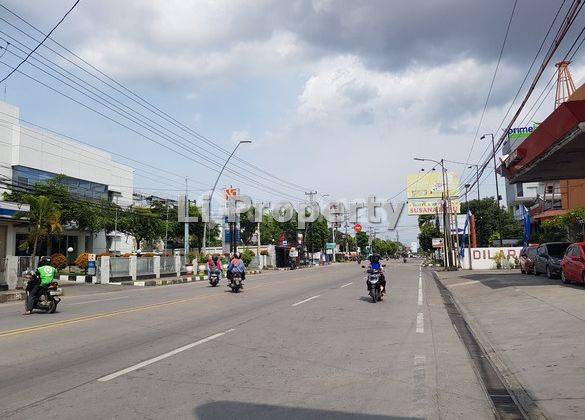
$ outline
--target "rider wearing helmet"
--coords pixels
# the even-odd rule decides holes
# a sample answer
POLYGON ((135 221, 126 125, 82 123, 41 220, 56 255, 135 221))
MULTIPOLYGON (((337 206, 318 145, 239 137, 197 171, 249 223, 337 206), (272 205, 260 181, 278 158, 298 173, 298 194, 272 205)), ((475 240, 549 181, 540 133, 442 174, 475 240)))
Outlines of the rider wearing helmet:
MULTIPOLYGON (((380 255, 376 254, 371 254, 369 258, 370 263, 368 267, 368 271, 377 271, 381 274, 379 280, 382 287, 382 293, 385 293, 386 289, 386 283, 383 266, 380 261, 380 255)), ((369 283, 368 285, 368 291, 369 289, 369 283)))
POLYGON ((230 262, 227 271, 229 280, 232 278, 234 273, 240 274, 242 282, 245 278, 245 265, 243 261, 239 252, 236 252, 230 262))
POLYGON ((57 276, 57 270, 51 263, 50 257, 44 256, 39 260, 39 265, 34 275, 33 280, 31 280, 30 285, 26 285, 28 290, 30 286, 29 294, 27 298, 25 315, 30 315, 37 299, 41 295, 42 291, 52 283, 57 276))
POLYGON ((213 257, 209 256, 208 259, 206 270, 207 271, 208 279, 209 281, 211 278, 211 274, 213 273, 217 274, 218 278, 218 280, 221 280, 222 267, 221 262, 216 254, 213 257))

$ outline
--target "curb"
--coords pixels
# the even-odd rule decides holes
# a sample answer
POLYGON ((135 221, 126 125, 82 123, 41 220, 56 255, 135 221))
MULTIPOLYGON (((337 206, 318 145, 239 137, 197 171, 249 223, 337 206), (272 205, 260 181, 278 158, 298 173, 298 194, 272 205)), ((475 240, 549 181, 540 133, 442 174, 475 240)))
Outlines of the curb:
MULTIPOLYGON (((178 278, 162 279, 157 279, 141 280, 133 281, 111 282, 107 284, 114 285, 120 285, 129 286, 144 287, 165 286, 177 284, 189 283, 203 281, 207 281, 207 276, 204 274, 198 274, 191 277, 178 278)), ((252 275, 261 274, 262 270, 253 270, 245 274, 252 275)))
POLYGON ((12 291, 3 293, 0 294, 0 304, 5 303, 12 302, 21 301, 25 299, 26 293, 24 290, 16 290, 12 291))
POLYGON ((490 341, 475 322, 474 318, 468 311, 464 309, 455 295, 451 293, 447 286, 440 277, 435 270, 431 270, 432 275, 436 281, 440 283, 447 291, 453 304, 467 325, 467 327, 476 341, 498 377, 514 400, 516 404, 527 417, 531 419, 548 419, 529 393, 520 382, 500 357, 493 346, 490 341))

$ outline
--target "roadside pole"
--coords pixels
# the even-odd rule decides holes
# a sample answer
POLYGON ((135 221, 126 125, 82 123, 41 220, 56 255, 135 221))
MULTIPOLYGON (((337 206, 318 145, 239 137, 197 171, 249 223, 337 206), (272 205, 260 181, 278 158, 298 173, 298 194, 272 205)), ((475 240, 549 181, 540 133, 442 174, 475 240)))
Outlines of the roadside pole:
POLYGON ((189 252, 189 211, 188 188, 188 180, 186 176, 185 181, 185 213, 184 236, 184 253, 186 259, 189 252))
POLYGON ((469 270, 472 270, 472 265, 471 244, 472 216, 470 213, 468 199, 468 192, 469 184, 465 184, 465 195, 467 224, 468 226, 468 245, 468 254, 469 266, 469 270))

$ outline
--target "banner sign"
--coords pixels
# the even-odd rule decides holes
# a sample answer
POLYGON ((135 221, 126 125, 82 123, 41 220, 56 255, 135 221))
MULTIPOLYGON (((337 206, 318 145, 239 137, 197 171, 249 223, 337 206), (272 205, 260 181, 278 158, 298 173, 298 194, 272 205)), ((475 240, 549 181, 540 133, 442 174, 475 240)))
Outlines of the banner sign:
MULTIPOLYGON (((407 199, 414 199, 443 198, 443 179, 440 170, 421 173, 411 174, 407 176, 407 199)), ((459 174, 452 172, 446 172, 449 195, 452 197, 457 197, 459 188, 459 174)))
MULTIPOLYGON (((443 208, 442 201, 438 200, 439 201, 408 201, 408 215, 428 215, 443 214, 443 208)), ((451 200, 451 213, 456 214, 460 212, 460 200, 451 200)))
POLYGON ((444 240, 443 238, 432 238, 432 247, 435 248, 443 248, 444 240))
MULTIPOLYGON (((507 269, 514 269, 516 261, 520 254, 522 247, 487 247, 485 248, 471 248, 472 269, 474 270, 507 269)), ((462 269, 469 269, 469 250, 465 247, 463 256, 461 259, 462 269)))

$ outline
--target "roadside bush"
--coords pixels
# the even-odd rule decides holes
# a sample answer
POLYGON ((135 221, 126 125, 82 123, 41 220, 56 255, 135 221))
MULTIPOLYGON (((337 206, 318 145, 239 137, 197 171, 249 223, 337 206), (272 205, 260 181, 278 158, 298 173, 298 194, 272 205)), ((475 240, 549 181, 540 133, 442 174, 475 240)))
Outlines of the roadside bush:
POLYGON ((249 266, 250 262, 251 263, 255 256, 255 254, 252 250, 248 249, 247 249, 242 252, 242 259, 245 265, 245 266, 249 266))
POLYGON ((54 267, 58 270, 61 270, 67 267, 68 264, 66 256, 60 253, 56 253, 52 255, 51 256, 51 262, 54 267))
POLYGON ((79 255, 75 261, 75 265, 81 269, 84 270, 86 270, 88 265, 88 253, 83 253, 79 255))
POLYGON ((203 264, 207 263, 208 257, 208 255, 204 254, 199 254, 198 258, 198 262, 199 264, 203 264))

